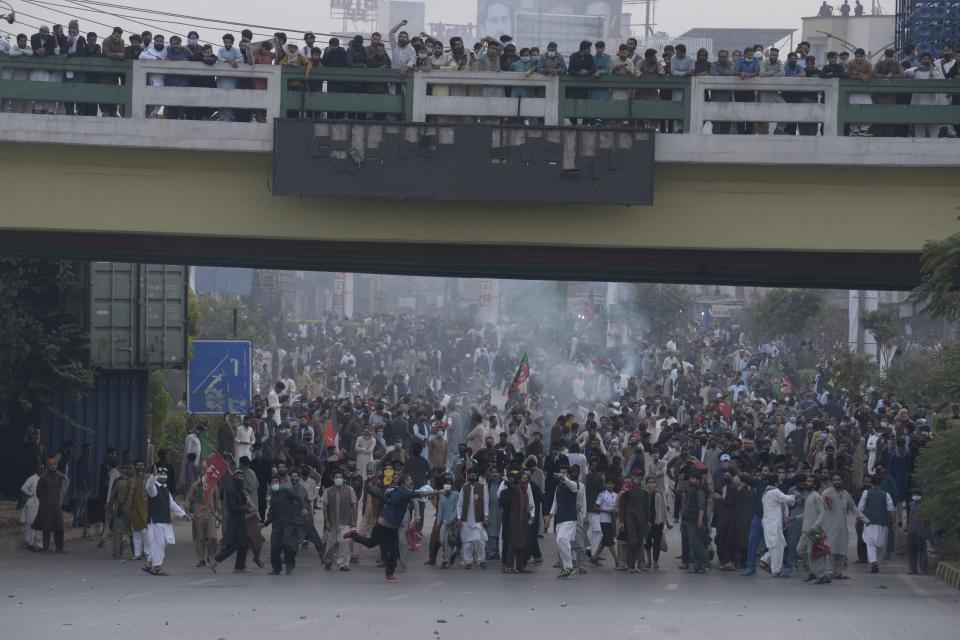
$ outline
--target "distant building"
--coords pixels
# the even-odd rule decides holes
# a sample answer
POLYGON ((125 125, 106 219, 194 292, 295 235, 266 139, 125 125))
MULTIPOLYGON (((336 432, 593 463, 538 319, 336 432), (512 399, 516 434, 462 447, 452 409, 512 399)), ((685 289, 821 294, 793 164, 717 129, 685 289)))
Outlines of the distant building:
POLYGON ((729 28, 694 28, 680 35, 678 40, 691 39, 707 39, 713 44, 710 49, 711 59, 715 58, 718 51, 725 50, 731 52, 735 50, 741 50, 745 47, 759 44, 765 48, 782 44, 787 41, 786 46, 793 48, 792 38, 796 30, 788 28, 776 29, 729 28))
POLYGON ((896 17, 892 15, 866 15, 854 18, 846 18, 838 16, 826 17, 810 17, 801 19, 803 23, 801 39, 811 43, 811 54, 817 58, 818 64, 825 63, 826 51, 835 51, 850 50, 850 44, 855 48, 863 48, 875 62, 886 48, 894 46, 895 39, 896 17))

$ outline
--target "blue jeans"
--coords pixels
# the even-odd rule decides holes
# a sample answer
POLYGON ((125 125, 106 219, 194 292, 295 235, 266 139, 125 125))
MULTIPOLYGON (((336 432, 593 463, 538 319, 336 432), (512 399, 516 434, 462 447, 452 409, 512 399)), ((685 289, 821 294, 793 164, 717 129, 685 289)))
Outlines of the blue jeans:
POLYGON ((761 518, 756 515, 752 518, 750 526, 747 550, 747 569, 756 570, 757 553, 758 547, 764 538, 761 518))

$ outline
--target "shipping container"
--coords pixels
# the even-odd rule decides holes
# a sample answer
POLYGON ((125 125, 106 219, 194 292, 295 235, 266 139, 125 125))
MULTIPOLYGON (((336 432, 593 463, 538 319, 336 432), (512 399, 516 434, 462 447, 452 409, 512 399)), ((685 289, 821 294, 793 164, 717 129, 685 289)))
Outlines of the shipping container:
POLYGON ((107 446, 116 448, 119 456, 126 450, 130 451, 134 459, 145 456, 147 449, 148 370, 133 370, 115 371, 101 370, 95 373, 94 388, 78 402, 71 401, 59 388, 55 393, 52 410, 64 417, 59 417, 52 412, 47 412, 40 423, 47 456, 53 455, 65 440, 72 440, 76 446, 73 461, 79 456, 82 445, 88 443, 92 445, 97 471, 104 460, 107 446))
POLYGON ((90 356, 92 366, 109 369, 144 368, 176 368, 185 366, 187 355, 187 335, 186 320, 187 312, 189 267, 181 265, 159 265, 111 262, 92 262, 89 274, 90 289, 89 324, 91 345, 90 356))

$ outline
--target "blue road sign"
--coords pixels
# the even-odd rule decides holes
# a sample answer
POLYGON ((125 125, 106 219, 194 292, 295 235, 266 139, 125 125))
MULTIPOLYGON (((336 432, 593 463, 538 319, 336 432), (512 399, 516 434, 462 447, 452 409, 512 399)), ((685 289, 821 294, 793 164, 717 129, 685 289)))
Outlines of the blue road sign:
POLYGON ((188 412, 195 414, 222 414, 227 411, 234 413, 245 413, 251 405, 252 369, 251 342, 247 341, 228 341, 196 340, 192 343, 192 353, 189 361, 187 378, 188 400, 188 412))

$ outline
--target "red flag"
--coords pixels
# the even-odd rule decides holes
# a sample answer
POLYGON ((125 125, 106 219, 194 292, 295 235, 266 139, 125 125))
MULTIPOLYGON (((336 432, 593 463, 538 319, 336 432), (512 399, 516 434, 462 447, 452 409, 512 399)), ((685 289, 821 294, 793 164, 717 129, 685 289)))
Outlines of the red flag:
POLYGON ((524 384, 529 378, 529 367, 528 354, 525 352, 522 358, 512 383, 507 393, 508 398, 513 396, 519 389, 520 385, 524 384))
POLYGON ((328 449, 331 448, 338 449, 339 445, 339 435, 334 425, 334 421, 331 417, 327 422, 324 437, 324 444, 328 449))
POLYGON ((226 461, 219 452, 215 452, 207 458, 203 464, 201 478, 202 484, 204 491, 204 499, 205 501, 210 492, 216 488, 220 480, 228 469, 228 465, 226 461))

